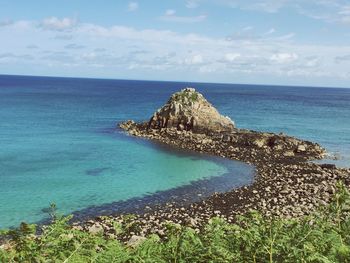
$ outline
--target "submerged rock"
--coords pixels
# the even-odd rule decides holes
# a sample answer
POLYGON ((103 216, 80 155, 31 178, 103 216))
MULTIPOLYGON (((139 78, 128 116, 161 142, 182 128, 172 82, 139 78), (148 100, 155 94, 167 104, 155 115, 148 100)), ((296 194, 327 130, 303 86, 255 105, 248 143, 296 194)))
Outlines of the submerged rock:
POLYGON ((226 131, 232 131, 234 128, 234 122, 228 117, 222 115, 198 92, 193 88, 186 88, 178 92, 174 93, 163 107, 157 110, 150 119, 148 123, 148 128, 154 129, 171 128, 175 128, 180 131, 191 131, 199 133, 217 132, 226 131))

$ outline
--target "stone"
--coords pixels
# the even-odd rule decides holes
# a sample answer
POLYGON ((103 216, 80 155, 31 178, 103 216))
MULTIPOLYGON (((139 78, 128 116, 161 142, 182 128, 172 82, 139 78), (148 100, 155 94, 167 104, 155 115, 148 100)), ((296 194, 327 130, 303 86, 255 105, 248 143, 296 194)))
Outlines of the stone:
POLYGON ((136 247, 143 243, 146 239, 146 238, 142 236, 132 235, 132 237, 128 240, 127 245, 129 247, 135 248, 136 247))
POLYGON ((71 227, 76 230, 82 231, 85 229, 83 227, 79 225, 74 225, 76 226, 71 227))
POLYGON ((222 141, 225 142, 230 142, 231 140, 231 136, 226 134, 224 135, 223 136, 222 141))
POLYGON ((11 249, 11 244, 10 243, 7 243, 0 245, 0 250, 4 250, 5 251, 11 249))
POLYGON ((322 164, 320 165, 322 169, 335 169, 336 167, 336 165, 334 164, 322 164))
POLYGON ((190 218, 186 220, 187 225, 191 226, 192 227, 196 227, 198 223, 198 219, 190 218))
POLYGON ((306 146, 304 145, 298 145, 297 147, 297 151, 296 149, 297 153, 301 153, 306 152, 306 146))
POLYGON ((183 131, 185 128, 186 127, 182 124, 179 124, 178 126, 178 130, 183 131))
POLYGON ((258 148, 262 148, 264 145, 265 147, 266 141, 265 139, 257 139, 253 141, 253 145, 257 146, 258 148))
POLYGON ((103 233, 104 229, 103 228, 100 224, 93 224, 92 226, 88 227, 88 232, 95 235, 98 234, 99 234, 103 233))
POLYGON ((234 130, 234 122, 228 117, 223 116, 198 92, 192 88, 186 88, 178 92, 174 93, 163 107, 159 109, 153 114, 148 123, 148 128, 151 129, 172 128, 176 128, 181 131, 185 130, 188 131, 190 130, 197 133, 202 133, 230 131, 234 130))
POLYGON ((293 151, 287 151, 283 153, 283 156, 288 157, 293 157, 295 155, 293 151))

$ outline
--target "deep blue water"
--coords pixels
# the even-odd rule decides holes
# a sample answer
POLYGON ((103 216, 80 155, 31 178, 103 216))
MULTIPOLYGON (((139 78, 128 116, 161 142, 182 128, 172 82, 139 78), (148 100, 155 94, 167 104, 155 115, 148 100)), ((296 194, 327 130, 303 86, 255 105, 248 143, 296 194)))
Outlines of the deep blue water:
POLYGON ((350 89, 265 86, 142 81, 86 79, 4 76, 0 77, 0 228, 16 225, 22 221, 34 222, 45 218, 44 210, 52 202, 56 203, 61 212, 68 213, 79 210, 88 210, 93 206, 98 207, 115 202, 133 199, 190 185, 196 186, 198 182, 210 181, 210 191, 225 191, 225 182, 215 184, 213 178, 228 178, 227 173, 231 174, 230 185, 240 185, 251 182, 252 168, 239 162, 224 161, 192 153, 178 152, 162 148, 151 142, 130 137, 115 128, 117 122, 129 119, 139 121, 148 119, 154 111, 163 105, 172 93, 187 86, 192 86, 202 93, 223 114, 232 118, 238 127, 264 131, 281 132, 318 142, 324 146, 332 153, 336 153, 342 158, 337 164, 350 165, 350 89))

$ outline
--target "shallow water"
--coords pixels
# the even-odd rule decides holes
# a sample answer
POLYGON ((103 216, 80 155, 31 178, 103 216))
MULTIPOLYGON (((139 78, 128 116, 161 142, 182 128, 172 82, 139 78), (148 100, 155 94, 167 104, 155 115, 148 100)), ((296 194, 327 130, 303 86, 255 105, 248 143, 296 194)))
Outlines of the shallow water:
POLYGON ((349 165, 350 156, 350 89, 329 89, 294 87, 274 87, 247 85, 233 85, 190 83, 113 80, 46 78, 0 76, 0 215, 0 228, 16 225, 22 221, 36 222, 43 219, 50 202, 55 202, 61 212, 68 213, 80 210, 84 214, 97 213, 110 208, 117 210, 116 205, 132 203, 124 200, 133 200, 148 197, 150 201, 167 197, 176 189, 189 186, 194 192, 201 185, 215 185, 204 190, 205 195, 213 191, 224 191, 228 188, 252 182, 253 168, 238 162, 224 161, 196 154, 169 150, 148 141, 132 138, 115 129, 116 123, 130 118, 138 121, 146 119, 158 108, 163 105, 172 93, 188 85, 196 88, 225 115, 234 119, 238 127, 265 131, 282 132, 320 143, 333 153, 339 153, 342 165, 349 165))
MULTIPOLYGON (((47 208, 51 202, 55 203, 61 213, 69 213, 79 210, 97 212, 97 208, 108 204, 146 196, 191 184, 198 181, 226 175, 229 170, 233 173, 228 181, 232 187, 251 182, 253 172, 251 167, 241 163, 225 162, 195 153, 172 151, 149 141, 133 138, 116 129, 116 122, 130 118, 147 118, 155 107, 149 104, 152 99, 152 94, 145 98, 141 91, 129 90, 123 82, 67 80, 22 78, 18 79, 4 77, 0 81, 1 126, 0 131, 1 148, 0 153, 0 228, 17 225, 22 221, 36 222, 42 220, 46 215, 47 208)), ((217 184, 211 191, 229 190, 217 184)))

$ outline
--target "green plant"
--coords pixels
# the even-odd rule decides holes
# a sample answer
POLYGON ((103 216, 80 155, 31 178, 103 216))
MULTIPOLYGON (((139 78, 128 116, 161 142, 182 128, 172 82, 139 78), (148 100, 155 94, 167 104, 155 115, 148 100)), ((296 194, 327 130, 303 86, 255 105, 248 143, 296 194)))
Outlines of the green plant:
POLYGON ((185 99, 188 99, 186 100, 194 102, 198 100, 198 93, 196 92, 187 92, 183 91, 181 92, 175 93, 175 98, 174 96, 175 101, 183 103, 185 102, 185 99))
POLYGON ((198 99, 198 93, 194 92, 195 93, 192 93, 190 98, 192 101, 193 102, 197 101, 198 99))

